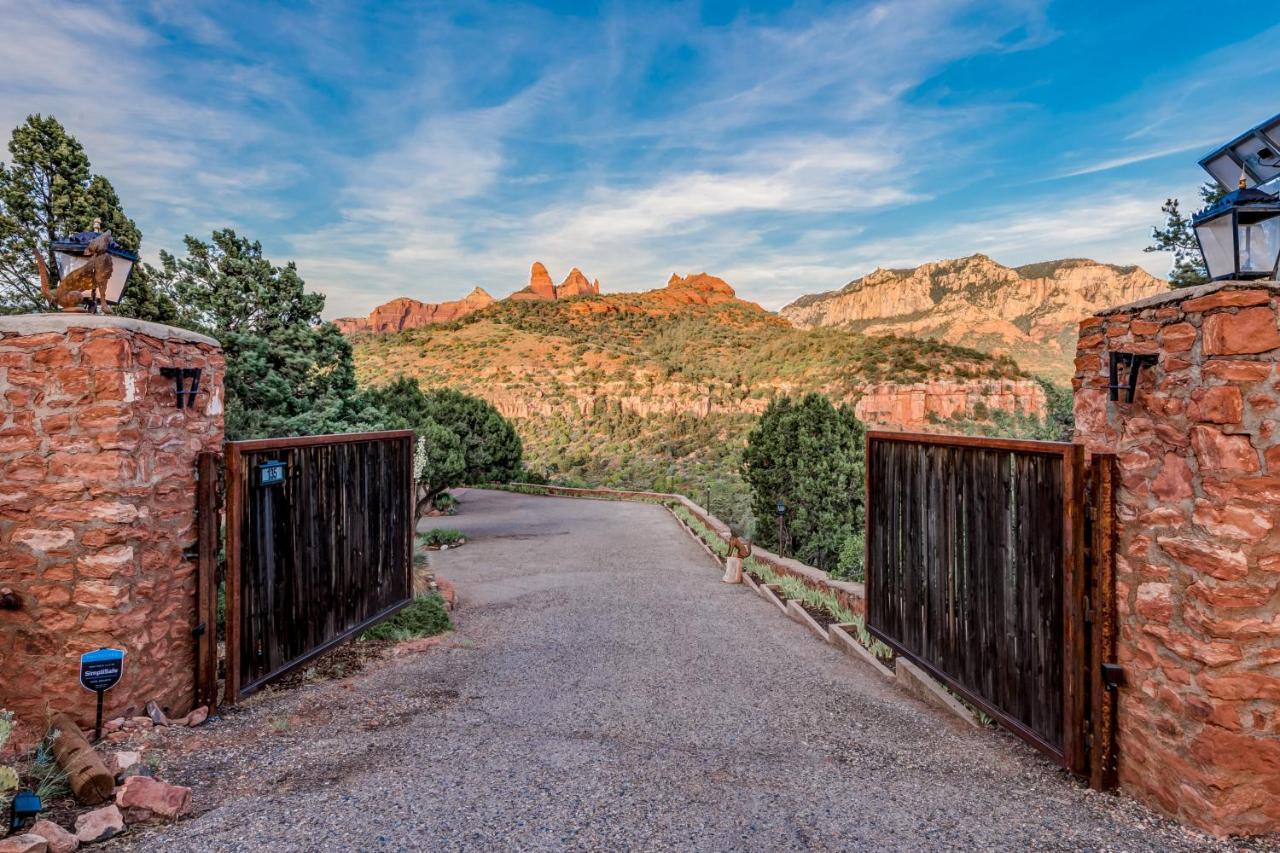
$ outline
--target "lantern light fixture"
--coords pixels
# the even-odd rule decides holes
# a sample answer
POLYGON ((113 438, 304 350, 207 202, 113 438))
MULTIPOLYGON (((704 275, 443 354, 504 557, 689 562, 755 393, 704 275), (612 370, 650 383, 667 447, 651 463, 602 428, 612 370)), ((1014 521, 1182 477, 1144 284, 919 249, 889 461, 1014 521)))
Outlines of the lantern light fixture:
POLYGON ((1241 176, 1239 187, 1193 217, 1192 225, 1211 280, 1275 279, 1280 261, 1280 196, 1247 185, 1247 177, 1241 176))
MULTIPOLYGON (((95 230, 83 231, 53 242, 51 246, 54 253, 60 279, 65 279, 67 275, 90 260, 87 251, 89 244, 102 235, 97 229, 100 223, 94 221, 95 230)), ((108 245, 107 252, 112 257, 111 274, 105 291, 104 300, 111 305, 117 305, 121 301, 125 287, 139 257, 112 240, 108 245)))

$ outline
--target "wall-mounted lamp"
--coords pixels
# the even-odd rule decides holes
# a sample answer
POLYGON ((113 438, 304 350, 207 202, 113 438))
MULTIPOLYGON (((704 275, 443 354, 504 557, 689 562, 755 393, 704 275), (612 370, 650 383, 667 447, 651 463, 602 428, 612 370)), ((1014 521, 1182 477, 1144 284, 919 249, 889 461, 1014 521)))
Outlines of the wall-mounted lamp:
POLYGON ((1111 401, 1118 401, 1120 390, 1127 390, 1127 402, 1132 403, 1135 398, 1137 385, 1141 369, 1145 366, 1154 366, 1158 360, 1157 355, 1153 354, 1122 352, 1112 351, 1110 355, 1110 383, 1108 387, 1111 401), (1122 383, 1120 379, 1120 371, 1121 365, 1128 365, 1129 373, 1126 381, 1122 383))

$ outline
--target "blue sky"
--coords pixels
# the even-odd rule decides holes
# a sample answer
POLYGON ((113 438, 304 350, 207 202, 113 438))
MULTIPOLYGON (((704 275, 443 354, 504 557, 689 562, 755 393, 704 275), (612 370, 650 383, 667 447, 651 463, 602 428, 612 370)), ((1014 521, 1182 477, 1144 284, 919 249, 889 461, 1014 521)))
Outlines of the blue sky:
POLYGON ((54 113, 84 142, 96 170, 110 177, 145 236, 144 254, 180 249, 182 235, 230 226, 261 241, 273 261, 296 260, 308 283, 329 296, 327 317, 362 313, 399 294, 430 301, 460 297, 477 284, 500 297, 525 284, 531 260, 543 260, 557 280, 576 264, 608 292, 659 287, 672 272, 707 271, 724 277, 744 296, 774 309, 802 294, 829 289, 880 266, 901 266, 982 251, 1007 264, 1080 256, 1167 271, 1168 258, 1141 252, 1165 196, 1194 197, 1200 154, 1280 110, 1280 11, 1261 4, 1235 14, 1198 2, 1089 2, 673 3, 203 3, 198 0, 68 3, 61 0, 0 0, 0 128, 11 128, 32 112, 54 113))

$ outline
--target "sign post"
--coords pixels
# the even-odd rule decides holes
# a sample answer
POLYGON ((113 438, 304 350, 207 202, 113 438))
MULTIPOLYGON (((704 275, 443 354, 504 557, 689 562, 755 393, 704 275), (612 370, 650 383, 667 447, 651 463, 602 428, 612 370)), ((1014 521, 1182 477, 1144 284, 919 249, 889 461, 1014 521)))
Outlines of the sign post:
POLYGON ((103 696, 105 691, 115 686, 119 681, 122 675, 125 651, 117 649, 102 648, 82 655, 80 666, 80 683, 85 689, 96 693, 97 704, 94 742, 100 741, 103 719, 103 696))

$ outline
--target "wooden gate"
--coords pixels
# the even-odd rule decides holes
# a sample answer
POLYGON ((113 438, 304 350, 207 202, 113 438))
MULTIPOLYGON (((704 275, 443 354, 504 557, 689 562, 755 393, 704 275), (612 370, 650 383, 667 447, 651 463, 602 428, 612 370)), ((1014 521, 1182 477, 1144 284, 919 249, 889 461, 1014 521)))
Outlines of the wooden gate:
POLYGON ((1094 636, 1094 626, 1112 605, 1108 589, 1110 572, 1100 579, 1085 554, 1099 552, 1102 533, 1086 547, 1087 495, 1083 445, 1065 443, 882 432, 871 432, 867 451, 867 629, 943 682, 968 701, 1078 775, 1102 768, 1110 741, 1100 728, 1110 723, 1110 698, 1094 672, 1106 655, 1101 636, 1094 636))
POLYGON ((226 701, 233 702, 308 661, 406 605, 412 598, 413 498, 413 431, 401 431, 230 442, 226 443, 226 701))

